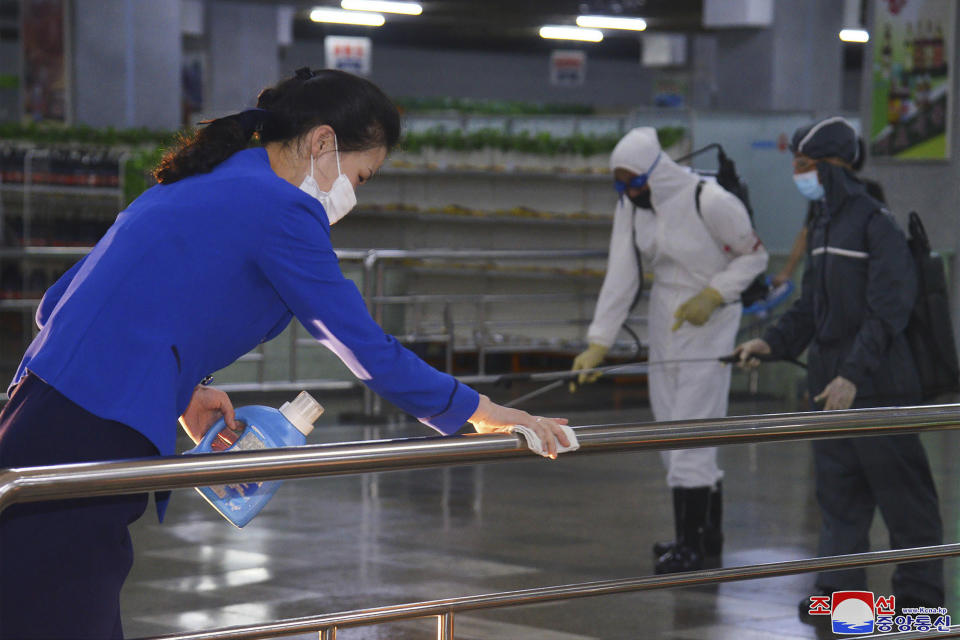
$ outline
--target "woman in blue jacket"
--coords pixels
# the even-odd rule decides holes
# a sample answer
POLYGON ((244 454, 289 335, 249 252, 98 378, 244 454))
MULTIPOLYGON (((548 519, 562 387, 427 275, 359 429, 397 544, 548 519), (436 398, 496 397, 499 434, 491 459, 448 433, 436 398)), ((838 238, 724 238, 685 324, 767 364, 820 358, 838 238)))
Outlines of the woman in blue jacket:
MULTIPOLYGON (((536 431, 554 457, 558 443, 569 444, 561 428, 566 420, 537 417, 500 406, 421 361, 373 322, 355 285, 343 276, 330 242, 330 227, 356 205, 354 189, 372 178, 400 136, 399 115, 387 97, 369 81, 341 72, 300 70, 297 75, 261 92, 255 109, 215 120, 163 160, 155 175, 159 182, 125 209, 95 248, 47 291, 36 314, 39 333, 28 349, 9 389, 10 399, 0 416, 0 467, 18 467, 173 454, 177 419, 196 442, 221 415, 233 426, 233 408, 225 393, 199 384, 203 378, 280 333, 294 317, 321 343, 333 351, 366 386, 445 435, 453 433, 469 420, 479 432, 503 431, 518 423, 536 431), (255 131, 263 146, 246 148, 255 131)), ((0 518, 0 638, 122 638, 118 594, 133 560, 127 525, 144 513, 146 494, 15 505, 0 518)))

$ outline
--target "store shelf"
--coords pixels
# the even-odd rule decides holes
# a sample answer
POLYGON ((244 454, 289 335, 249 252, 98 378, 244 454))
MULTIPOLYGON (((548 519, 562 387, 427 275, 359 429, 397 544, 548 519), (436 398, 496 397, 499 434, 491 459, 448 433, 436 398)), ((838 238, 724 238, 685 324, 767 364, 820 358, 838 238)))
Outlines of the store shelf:
POLYGON ((0 300, 0 310, 29 310, 37 307, 40 303, 40 299, 31 298, 27 299, 4 299, 0 300))
POLYGON ((568 280, 573 279, 588 281, 602 279, 605 271, 597 270, 539 269, 507 268, 503 267, 491 268, 476 264, 459 264, 440 267, 411 261, 411 262, 403 265, 405 269, 413 273, 425 275, 440 275, 456 277, 473 276, 497 278, 554 279, 562 278, 568 280))
POLYGON ((119 198, 122 192, 118 187, 89 187, 73 186, 41 185, 37 184, 31 185, 26 185, 18 183, 4 183, 0 185, 0 192, 15 192, 50 195, 64 195, 85 196, 119 198))
POLYGON ((48 258, 51 259, 80 259, 91 251, 92 247, 85 246, 81 247, 45 246, 42 247, 33 246, 29 247, 0 247, 0 259, 48 258))
POLYGON ((520 169, 499 171, 488 169, 454 168, 415 168, 385 167, 377 173, 382 176, 447 177, 503 178, 536 179, 553 179, 603 183, 613 181, 609 173, 588 173, 539 170, 526 170, 520 169))
POLYGON ((507 213, 493 212, 461 213, 447 213, 440 211, 414 211, 398 208, 363 208, 350 215, 358 217, 381 218, 395 218, 402 215, 405 220, 413 220, 427 222, 448 222, 454 224, 541 225, 581 227, 609 227, 612 223, 612 217, 592 214, 583 215, 569 214, 551 214, 545 212, 539 215, 515 215, 507 213))

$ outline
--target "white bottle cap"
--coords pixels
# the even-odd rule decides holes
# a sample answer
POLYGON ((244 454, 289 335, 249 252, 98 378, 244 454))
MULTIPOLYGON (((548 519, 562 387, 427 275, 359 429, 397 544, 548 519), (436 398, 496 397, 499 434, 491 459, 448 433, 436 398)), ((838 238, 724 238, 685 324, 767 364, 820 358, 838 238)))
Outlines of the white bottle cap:
POLYGON ((287 420, 306 436, 314 429, 313 423, 321 416, 324 411, 324 407, 305 391, 303 391, 291 402, 287 402, 282 405, 279 410, 287 420))

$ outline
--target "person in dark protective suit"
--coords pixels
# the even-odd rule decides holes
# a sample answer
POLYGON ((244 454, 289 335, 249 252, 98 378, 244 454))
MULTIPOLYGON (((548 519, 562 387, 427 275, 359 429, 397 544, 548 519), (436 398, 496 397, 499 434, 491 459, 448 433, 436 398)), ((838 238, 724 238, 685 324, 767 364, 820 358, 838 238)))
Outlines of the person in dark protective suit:
MULTIPOLYGON (((801 193, 814 202, 815 214, 810 222, 801 297, 764 335, 737 347, 742 366, 758 366, 757 354, 770 354, 777 358, 795 358, 809 347, 807 381, 811 397, 826 410, 920 404, 920 380, 904 333, 917 295, 917 276, 904 234, 884 206, 872 197, 852 169, 859 159, 856 131, 845 119, 833 116, 798 129, 793 136, 794 178, 801 193)), ((937 494, 926 454, 917 434, 817 440, 813 442, 817 498, 822 517, 819 550, 821 557, 869 551, 868 535, 875 508, 879 508, 890 535, 890 548, 906 548, 942 544, 942 527, 937 494)), ((897 607, 940 606, 945 601, 942 561, 899 564, 891 579, 897 607)), ((864 568, 820 573, 815 586, 821 594, 867 588, 864 568)), ((806 597, 799 607, 804 619, 810 602, 806 597)))

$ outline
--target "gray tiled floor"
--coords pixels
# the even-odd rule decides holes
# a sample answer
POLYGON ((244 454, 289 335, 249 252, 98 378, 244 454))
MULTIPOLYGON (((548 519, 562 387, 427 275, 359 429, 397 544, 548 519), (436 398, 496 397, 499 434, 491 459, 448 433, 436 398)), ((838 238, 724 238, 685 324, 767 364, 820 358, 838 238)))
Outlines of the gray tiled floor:
MULTIPOLYGON (((133 527, 138 557, 123 596, 126 635, 130 638, 250 623, 430 599, 568 583, 648 575, 652 573, 651 542, 671 537, 670 500, 657 453, 578 456, 553 462, 537 459, 489 465, 286 482, 263 512, 242 531, 227 524, 193 491, 177 491, 163 526, 150 512, 133 527)), ((637 593, 469 613, 456 617, 457 639, 560 640, 662 638, 673 640, 815 638, 814 630, 796 621, 796 602, 809 594, 811 576, 795 576, 702 587, 637 593)), ((720 451, 725 477, 725 567, 815 556, 818 519, 812 491, 809 443, 730 446, 720 451)), ((960 434, 946 432, 924 436, 937 475, 948 542, 956 539, 957 470, 951 453, 960 443, 960 434)), ((434 620, 340 630, 340 640, 435 638, 434 620)), ((424 435, 424 429, 413 424, 374 431, 338 425, 326 417, 311 442, 424 435)), ((640 409, 615 414, 585 413, 573 415, 573 425, 650 420, 648 410, 640 409)), ((947 561, 948 608, 957 606, 957 565, 947 561)), ((889 593, 889 567, 869 571, 873 590, 889 593)), ((874 523, 873 548, 885 548, 886 536, 881 523, 874 523)), ((733 405, 732 412, 761 413, 756 404, 733 405)))

